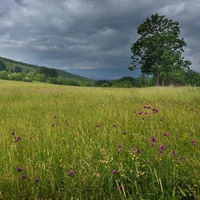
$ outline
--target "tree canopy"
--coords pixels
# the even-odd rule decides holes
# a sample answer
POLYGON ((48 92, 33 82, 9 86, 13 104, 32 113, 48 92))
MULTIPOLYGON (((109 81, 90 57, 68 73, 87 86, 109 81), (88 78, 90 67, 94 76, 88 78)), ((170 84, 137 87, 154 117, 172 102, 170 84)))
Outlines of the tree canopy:
POLYGON ((189 69, 189 65, 191 65, 191 61, 185 60, 182 56, 183 51, 184 53, 183 47, 187 45, 183 38, 179 38, 180 31, 179 27, 179 23, 177 21, 173 22, 164 16, 160 16, 156 14, 148 18, 138 27, 137 33, 142 36, 132 45, 131 50, 133 54, 131 64, 133 65, 129 67, 129 70, 133 70, 139 67, 141 68, 141 72, 145 74, 149 74, 154 76, 156 80, 156 85, 159 85, 160 80, 164 81, 170 78, 172 78, 172 74, 176 73, 177 74, 179 70, 184 69, 189 69))

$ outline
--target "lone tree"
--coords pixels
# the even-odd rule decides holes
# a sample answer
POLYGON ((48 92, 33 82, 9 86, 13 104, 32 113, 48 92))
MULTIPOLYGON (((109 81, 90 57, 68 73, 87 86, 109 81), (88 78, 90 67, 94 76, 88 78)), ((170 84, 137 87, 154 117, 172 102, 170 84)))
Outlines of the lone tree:
POLYGON ((185 60, 182 56, 183 51, 184 53, 183 47, 187 45, 183 38, 179 38, 180 31, 179 24, 176 20, 175 22, 157 14, 155 14, 148 18, 139 26, 137 33, 142 36, 132 45, 131 50, 133 54, 131 64, 133 65, 129 67, 129 70, 133 70, 141 67, 141 73, 149 75, 154 75, 156 80, 156 84, 158 87, 160 79, 164 81, 169 78, 169 76, 175 72, 180 69, 189 69, 189 65, 191 65, 191 61, 185 60))

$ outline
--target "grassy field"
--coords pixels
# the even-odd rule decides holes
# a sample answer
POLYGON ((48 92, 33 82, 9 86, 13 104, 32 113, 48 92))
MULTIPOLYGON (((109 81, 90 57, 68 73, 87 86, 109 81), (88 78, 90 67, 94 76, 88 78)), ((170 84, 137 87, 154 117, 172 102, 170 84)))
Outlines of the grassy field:
POLYGON ((185 87, 181 88, 163 87, 121 89, 113 88, 93 88, 58 86, 49 84, 0 81, 0 125, 1 129, 0 146, 0 199, 55 199, 79 200, 100 199, 110 200, 131 199, 137 200, 148 199, 156 200, 161 199, 165 200, 194 199, 200 199, 200 88, 185 87))

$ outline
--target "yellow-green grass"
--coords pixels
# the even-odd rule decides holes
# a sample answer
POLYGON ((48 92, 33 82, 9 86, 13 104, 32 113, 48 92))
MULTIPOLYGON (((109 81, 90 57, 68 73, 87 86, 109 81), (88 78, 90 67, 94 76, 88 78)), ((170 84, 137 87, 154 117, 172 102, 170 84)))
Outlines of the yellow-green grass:
POLYGON ((134 88, 127 89, 78 87, 60 86, 42 83, 28 83, 4 81, 0 81, 0 124, 1 128, 0 147, 0 198, 7 199, 140 199, 200 199, 200 147, 200 88, 187 87, 179 88, 170 87, 134 88), (154 107, 159 112, 152 113, 154 107), (18 168, 24 168, 20 173, 18 168), (39 177, 39 181, 34 180, 39 177), (152 142, 153 138, 157 141, 152 142))

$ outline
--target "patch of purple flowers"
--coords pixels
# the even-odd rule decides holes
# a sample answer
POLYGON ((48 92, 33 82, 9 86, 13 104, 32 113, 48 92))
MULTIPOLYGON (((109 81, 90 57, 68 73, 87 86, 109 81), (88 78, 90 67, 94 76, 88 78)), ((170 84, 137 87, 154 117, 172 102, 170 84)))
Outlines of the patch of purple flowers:
POLYGON ((117 170, 113 169, 112 172, 114 174, 118 173, 117 172, 117 170))
POLYGON ((137 149, 136 152, 136 154, 141 154, 143 152, 139 149, 137 149))
POLYGON ((74 172, 75 171, 71 170, 67 172, 68 176, 70 176, 74 174, 74 172))
POLYGON ((39 178, 35 178, 34 181, 35 183, 39 182, 39 178))
POLYGON ((196 145, 196 143, 193 138, 191 142, 193 145, 196 145))
POLYGON ((168 137, 169 135, 166 133, 163 134, 164 137, 168 137))
POLYGON ((26 177, 26 174, 24 174, 20 177, 23 179, 27 178, 26 177))
POLYGON ((172 153, 173 156, 176 156, 177 154, 177 152, 173 150, 172 153))
POLYGON ((160 150, 162 150, 166 149, 166 146, 165 145, 161 145, 160 148, 160 150))
POLYGON ((155 141, 156 143, 157 139, 156 137, 152 137, 151 139, 150 137, 150 141, 154 143, 155 141))
POLYGON ((156 114, 158 111, 158 109, 154 108, 152 108, 152 114, 156 114))
POLYGON ((23 171, 25 169, 21 167, 18 167, 17 170, 19 172, 23 171))

